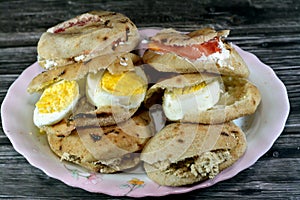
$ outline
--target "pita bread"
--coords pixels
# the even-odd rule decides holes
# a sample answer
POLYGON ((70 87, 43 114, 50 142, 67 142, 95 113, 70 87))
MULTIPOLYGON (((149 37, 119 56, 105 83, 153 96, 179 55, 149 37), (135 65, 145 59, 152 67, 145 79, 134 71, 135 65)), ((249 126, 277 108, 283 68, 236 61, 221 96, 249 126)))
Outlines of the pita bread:
POLYGON ((153 41, 159 42, 163 42, 164 44, 171 45, 182 46, 187 45, 200 44, 208 41, 216 37, 226 37, 228 36, 230 31, 228 30, 217 31, 211 28, 205 28, 198 30, 185 34, 182 33, 172 28, 167 28, 169 29, 163 29, 150 39, 153 41))
MULTIPOLYGON (((162 52, 150 50, 151 49, 146 50, 143 56, 143 61, 153 67, 157 70, 163 72, 191 73, 202 72, 206 72, 215 73, 223 75, 243 77, 245 78, 249 76, 249 71, 247 66, 241 57, 233 47, 224 42, 224 48, 229 51, 229 57, 221 59, 221 58, 210 60, 212 59, 198 59, 194 60, 177 55, 176 52, 162 52)), ((199 44, 206 42, 215 37, 227 37, 230 31, 226 30, 220 31, 218 32, 212 29, 206 29, 201 29, 187 34, 183 34, 179 32, 172 29, 163 30, 155 36, 151 38, 151 42, 152 41, 171 46, 183 46, 199 44)))
POLYGON ((164 80, 154 85, 148 90, 146 95, 145 102, 146 107, 150 108, 154 104, 161 104, 163 95, 165 89, 189 87, 204 82, 208 83, 214 80, 219 80, 223 88, 224 91, 221 95, 219 102, 211 108, 203 111, 200 111, 196 114, 185 114, 182 119, 179 120, 182 122, 188 122, 208 124, 212 124, 228 122, 243 116, 253 114, 256 110, 261 100, 260 92, 256 86, 246 79, 236 77, 218 76, 211 74, 204 74, 197 73, 193 74, 184 74, 173 77, 169 79, 164 80))
POLYGON ((138 30, 133 22, 127 17, 122 14, 108 11, 91 11, 93 12, 86 13, 59 24, 47 30, 47 32, 43 33, 38 43, 38 48, 37 48, 39 60, 39 64, 46 69, 55 68, 74 63, 87 61, 97 56, 123 52, 129 52, 135 48, 139 41, 139 35, 138 30))
MULTIPOLYGON (((41 131, 42 131, 60 136, 68 136, 76 127, 78 128, 96 126, 108 126, 120 123, 130 119, 139 108, 138 107, 127 109, 117 105, 113 106, 108 106, 96 108, 87 100, 86 96, 82 96, 72 110, 72 114, 54 125, 49 125, 40 127, 41 131)), ((79 64, 79 63, 61 67, 56 69, 52 69, 38 75, 32 80, 28 87, 28 92, 32 93, 35 92, 41 92, 52 84, 62 80, 75 80, 81 82, 80 85, 85 84, 83 80, 88 73, 95 73, 99 70, 106 69, 113 74, 118 74, 127 71, 135 70, 135 65, 139 64, 141 60, 137 55, 129 53, 125 53, 111 60, 113 62, 109 66, 106 59, 102 60, 103 56, 98 57, 93 59, 89 62, 84 64, 79 64), (120 66, 121 61, 126 61, 126 66, 120 66)))
POLYGON ((149 178, 161 185, 172 186, 178 186, 190 184, 212 178, 220 172, 233 164, 244 154, 247 145, 245 136, 241 129, 233 123, 229 122, 224 124, 214 125, 207 125, 183 123, 173 123, 168 125, 164 128, 152 138, 150 140, 144 148, 142 152, 141 159, 144 163, 145 170, 149 178))
POLYGON ((140 153, 138 153, 153 134, 154 127, 150 118, 147 112, 141 112, 130 120, 122 123, 118 125, 101 127, 87 127, 74 129, 71 133, 65 136, 63 135, 58 135, 47 132, 47 136, 49 144, 53 152, 59 156, 62 160, 66 160, 80 165, 94 171, 104 173, 112 173, 134 167, 139 163, 139 159, 140 153))
POLYGON ((76 106, 76 107, 73 111, 73 116, 69 117, 74 121, 76 127, 97 126, 107 126, 116 124, 127 120, 131 118, 133 115, 138 109, 139 107, 134 108, 130 109, 126 109, 120 106, 108 106, 102 107, 95 109, 95 106, 91 105, 87 100, 88 99, 84 97, 79 100, 79 101, 76 106))
POLYGON ((99 56, 94 58, 87 62, 83 63, 76 63, 68 65, 58 68, 45 71, 34 77, 32 81, 28 84, 27 90, 29 93, 40 92, 46 88, 54 83, 58 82, 62 80, 67 80, 69 81, 74 80, 78 80, 83 78, 89 73, 95 73, 100 70, 107 69, 110 73, 114 74, 118 74, 127 71, 134 70, 135 66, 140 64, 141 58, 135 54, 129 53, 122 53, 118 54, 99 56), (124 66, 124 62, 126 63, 126 67, 124 66), (123 62, 123 65, 119 64, 123 62))
POLYGON ((77 164, 87 169, 95 172, 106 173, 112 173, 131 168, 135 166, 139 163, 139 159, 138 154, 128 154, 117 159, 112 159, 111 164, 107 166, 106 162, 102 162, 94 158, 90 152, 86 149, 82 143, 78 135, 75 131, 67 137, 58 136, 53 134, 48 134, 47 137, 49 145, 51 149, 60 159, 77 164))
POLYGON ((76 129, 74 121, 69 119, 64 119, 59 122, 53 125, 44 126, 40 127, 40 132, 45 132, 43 133, 51 134, 55 135, 59 137, 64 137, 69 135, 76 129))

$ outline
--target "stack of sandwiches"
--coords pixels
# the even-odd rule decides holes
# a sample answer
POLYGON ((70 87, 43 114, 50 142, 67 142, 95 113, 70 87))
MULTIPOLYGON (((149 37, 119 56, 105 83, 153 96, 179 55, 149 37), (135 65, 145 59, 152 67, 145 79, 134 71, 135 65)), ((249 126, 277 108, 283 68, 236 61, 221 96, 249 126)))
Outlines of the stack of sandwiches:
POLYGON ((137 28, 129 18, 119 13, 104 11, 94 11, 79 16, 50 28, 42 35, 38 44, 38 62, 46 71, 33 78, 28 87, 28 93, 41 93, 40 98, 35 105, 33 122, 47 137, 50 148, 60 159, 75 163, 95 172, 106 173, 120 172, 137 166, 142 160, 147 176, 160 185, 175 186, 185 185, 213 178, 223 170, 235 163, 245 152, 247 144, 245 134, 232 120, 255 113, 260 101, 259 90, 248 80, 249 72, 247 65, 231 45, 224 41, 230 31, 217 31, 207 28, 188 33, 182 33, 172 29, 164 29, 149 39, 147 49, 142 56, 133 53, 140 42, 140 36, 137 28), (159 131, 149 110, 155 105, 160 105, 163 117, 167 120, 159 131), (151 68, 155 73, 147 73, 146 67, 151 68), (159 75, 159 79, 152 74, 159 75))
POLYGON ((144 167, 148 176, 160 185, 179 186, 193 183, 215 177, 220 172, 234 163, 244 154, 247 144, 245 135, 241 129, 232 122, 234 119, 254 113, 260 101, 259 90, 251 83, 247 79, 249 71, 243 60, 231 45, 224 42, 224 38, 230 33, 226 30, 218 32, 210 28, 207 28, 184 34, 172 29, 164 29, 151 38, 146 51, 143 56, 143 61, 162 73, 168 73, 173 72, 170 78, 166 78, 156 83, 148 89, 145 101, 147 107, 160 104, 167 120, 166 126, 151 139, 144 148, 141 157, 144 162, 144 167))
POLYGON ((38 44, 38 54, 40 66, 44 67, 45 71, 33 78, 28 87, 28 93, 42 93, 35 106, 33 122, 42 132, 46 133, 49 145, 53 152, 63 160, 72 162, 94 171, 104 173, 113 173, 134 167, 140 162, 139 153, 145 144, 153 134, 153 126, 150 117, 146 111, 138 110, 144 99, 148 85, 146 76, 140 65, 142 59, 137 55, 130 53, 140 41, 139 33, 136 27, 129 18, 119 13, 103 11, 93 11, 79 16, 50 28, 41 37, 38 44))

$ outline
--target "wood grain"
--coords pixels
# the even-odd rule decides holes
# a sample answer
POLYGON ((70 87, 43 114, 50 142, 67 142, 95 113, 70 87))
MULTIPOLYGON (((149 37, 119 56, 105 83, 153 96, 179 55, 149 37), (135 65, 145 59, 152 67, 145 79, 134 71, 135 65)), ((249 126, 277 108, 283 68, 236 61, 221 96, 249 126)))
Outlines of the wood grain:
MULTIPOLYGON (((45 30, 53 25, 87 11, 99 9, 110 10, 123 13, 132 19, 138 27, 172 27, 182 31, 189 31, 208 26, 218 29, 226 28, 231 30, 229 41, 254 54, 266 64, 270 66, 284 83, 287 89, 291 106, 290 114, 283 132, 269 151, 252 166, 230 179, 219 183, 211 187, 183 194, 166 196, 165 199, 223 199, 227 197, 231 199, 300 199, 300 52, 300 1, 292 0, 243 0, 223 1, 219 0, 189 1, 146 1, 128 0, 100 1, 96 0, 88 1, 81 0, 77 1, 41 0, 36 1, 22 0, 1 0, 0 6, 0 102, 2 102, 9 87, 24 69, 36 61, 36 47, 39 37, 45 30)), ((50 178, 40 170, 30 165, 23 156, 16 152, 3 131, 1 121, 0 128, 0 198, 51 199, 64 199, 68 198, 77 199, 89 198, 106 199, 131 199, 126 197, 111 197, 106 195, 90 193, 80 189, 70 187, 57 180, 50 178)))

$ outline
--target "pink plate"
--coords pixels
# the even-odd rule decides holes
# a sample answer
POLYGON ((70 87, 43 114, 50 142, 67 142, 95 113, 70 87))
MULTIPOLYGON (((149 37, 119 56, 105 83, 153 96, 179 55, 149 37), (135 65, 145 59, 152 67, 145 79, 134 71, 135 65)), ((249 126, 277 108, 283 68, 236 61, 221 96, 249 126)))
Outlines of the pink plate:
MULTIPOLYGON (((254 164, 259 158, 269 150, 282 131, 288 116, 289 110, 289 103, 286 89, 283 83, 280 81, 271 68, 264 64, 254 55, 245 51, 234 45, 239 54, 241 55, 249 67, 250 71, 250 75, 249 80, 255 84, 260 90, 262 97, 262 101, 256 113, 250 116, 236 120, 234 121, 242 127, 247 136, 248 146, 246 153, 239 161, 229 168, 223 171, 213 179, 190 186, 184 187, 168 187, 160 186, 148 179, 141 166, 133 170, 117 174, 107 174, 91 173, 79 167, 66 162, 62 162, 53 154, 48 145, 45 136, 40 134, 38 130, 34 125, 32 119, 34 105, 37 100, 38 96, 28 94, 26 90, 27 86, 34 76, 40 73, 42 70, 39 65, 35 63, 27 68, 15 81, 10 87, 1 107, 1 114, 3 127, 4 131, 15 149, 27 159, 30 164, 42 170, 49 176, 59 180, 70 186, 81 188, 88 191, 98 193, 102 193, 115 196, 130 196, 134 197, 153 196, 161 196, 171 194, 185 193, 194 190, 211 186, 218 182, 231 178, 238 173, 254 164)), ((143 37, 147 37, 155 34, 158 29, 142 29, 140 32, 143 37)))

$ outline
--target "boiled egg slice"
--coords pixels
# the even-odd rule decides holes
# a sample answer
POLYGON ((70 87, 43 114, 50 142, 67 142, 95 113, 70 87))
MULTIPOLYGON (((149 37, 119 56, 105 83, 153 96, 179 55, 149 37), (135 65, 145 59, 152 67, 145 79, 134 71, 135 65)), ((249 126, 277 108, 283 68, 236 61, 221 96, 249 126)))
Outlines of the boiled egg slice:
POLYGON ((64 80, 56 83, 45 89, 40 98, 35 105, 36 106, 34 112, 33 119, 34 123, 37 127, 41 127, 46 125, 50 125, 54 124, 58 122, 68 115, 72 110, 72 109, 76 104, 79 98, 79 84, 75 81, 66 81, 64 80))
POLYGON ((180 120, 186 115, 196 115, 201 111, 207 110, 215 105, 219 101, 221 90, 219 81, 216 80, 208 84, 204 82, 190 87, 166 89, 164 93, 163 100, 163 105, 162 103, 163 110, 166 116, 170 120, 180 120))
POLYGON ((130 109, 139 107, 139 106, 145 97, 147 86, 147 79, 145 74, 141 68, 137 68, 133 71, 130 71, 119 74, 111 74, 109 71, 105 70, 100 71, 95 74, 91 73, 87 76, 86 85, 86 95, 90 103, 98 108, 106 106, 119 106, 123 108, 130 109))

